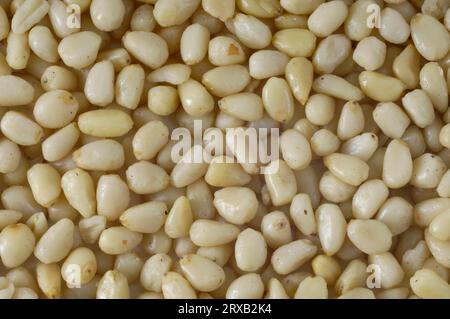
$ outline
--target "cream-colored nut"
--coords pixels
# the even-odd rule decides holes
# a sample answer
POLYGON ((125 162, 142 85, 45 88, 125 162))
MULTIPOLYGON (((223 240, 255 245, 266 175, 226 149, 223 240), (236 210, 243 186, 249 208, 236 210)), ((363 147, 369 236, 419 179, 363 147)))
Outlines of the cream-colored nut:
POLYGON ((430 61, 434 61, 443 58, 448 52, 450 48, 450 35, 443 25, 435 18, 426 14, 418 13, 411 19, 411 36, 418 51, 424 58, 430 61))

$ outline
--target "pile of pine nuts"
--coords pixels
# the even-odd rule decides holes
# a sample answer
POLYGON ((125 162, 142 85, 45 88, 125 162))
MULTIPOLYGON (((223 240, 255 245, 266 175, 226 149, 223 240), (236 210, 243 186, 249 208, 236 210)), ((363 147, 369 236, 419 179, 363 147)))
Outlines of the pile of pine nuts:
POLYGON ((450 87, 450 0, 4 0, 0 2, 0 299, 75 298, 181 298, 450 298, 450 114, 448 94, 450 87), (227 130, 279 130, 279 157, 265 164, 247 162, 242 149, 230 150, 227 130), (178 161, 173 159, 173 132, 181 128, 193 133, 199 122, 203 133, 212 132, 226 145, 216 150, 211 161, 189 162, 185 158, 208 144, 207 134, 178 161))

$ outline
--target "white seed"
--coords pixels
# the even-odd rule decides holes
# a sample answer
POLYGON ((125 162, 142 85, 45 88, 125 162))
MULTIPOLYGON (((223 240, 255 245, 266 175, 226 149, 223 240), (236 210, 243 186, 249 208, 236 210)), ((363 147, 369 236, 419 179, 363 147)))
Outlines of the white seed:
POLYGON ((68 171, 63 175, 61 180, 61 184, 64 194, 71 206, 77 210, 83 217, 87 218, 92 216, 95 212, 96 207, 95 190, 94 183, 90 175, 86 172, 80 169, 76 168, 68 171))
POLYGON ((315 255, 317 251, 317 247, 308 240, 297 240, 280 247, 274 251, 271 258, 271 262, 272 266, 277 273, 282 275, 291 273, 297 269, 305 263, 315 255))
POLYGON ((214 193, 214 205, 221 216, 229 222, 235 224, 240 225, 248 222, 253 219, 257 211, 258 205, 258 201, 255 194, 251 189, 244 187, 226 187, 214 193))
POLYGON ((220 287, 224 283, 225 279, 225 274, 222 268, 218 265, 212 261, 207 258, 194 254, 190 254, 181 258, 179 262, 182 271, 184 275, 195 289, 199 291, 206 292, 210 292, 220 287))
POLYGON ((157 201, 152 201, 135 206, 131 207, 124 211, 120 218, 121 224, 130 230, 135 232, 144 233, 155 233, 161 228, 164 223, 166 219, 167 211, 167 207, 165 203, 157 201))
POLYGON ((261 233, 250 228, 247 228, 239 234, 235 244, 235 253, 236 263, 239 268, 244 271, 250 271, 248 272, 256 271, 262 267, 265 264, 267 256, 267 245, 263 236, 261 233))
POLYGON ((376 220, 362 220, 354 219, 349 222, 347 230, 347 234, 350 240, 358 249, 367 254, 378 254, 386 252, 390 249, 392 242, 392 235, 388 227, 384 224, 376 220))
POLYGON ((316 216, 318 233, 322 247, 325 253, 329 256, 333 255, 341 248, 343 244, 345 239, 346 231, 347 224, 340 208, 336 205, 332 204, 323 204, 317 208, 316 212, 316 216))
POLYGON ((108 228, 101 233, 98 244, 101 250, 107 254, 112 255, 118 255, 130 251, 138 245, 142 240, 142 234, 131 231, 124 227, 120 226, 114 226, 109 228, 108 228))
POLYGON ((264 291, 264 284, 259 274, 250 273, 237 278, 228 286, 226 293, 226 299, 258 299, 262 298, 264 291))
POLYGON ((0 234, 0 255, 2 262, 6 267, 13 268, 19 266, 24 263, 33 252, 35 244, 35 236, 28 226, 21 224, 12 224, 3 229, 0 234))
POLYGON ((116 270, 108 270, 103 276, 100 280, 97 287, 96 296, 97 299, 129 299, 130 295, 129 285, 128 284, 127 279, 123 274, 116 270))
POLYGON ((72 248, 74 236, 74 225, 72 221, 66 218, 64 218, 52 225, 43 235, 37 243, 34 249, 34 255, 43 263, 47 264, 59 262, 67 256, 72 248))

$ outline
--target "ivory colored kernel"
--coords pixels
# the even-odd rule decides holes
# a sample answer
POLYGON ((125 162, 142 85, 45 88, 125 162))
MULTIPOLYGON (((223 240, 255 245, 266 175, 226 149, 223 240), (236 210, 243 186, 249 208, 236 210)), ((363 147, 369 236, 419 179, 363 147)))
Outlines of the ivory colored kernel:
POLYGON ((10 173, 15 171, 19 167, 21 159, 21 152, 18 145, 3 137, 0 141, 0 152, 1 156, 0 161, 0 173, 10 173))
POLYGON ((425 153, 413 161, 413 168, 412 177, 410 181, 410 184, 417 187, 426 188, 433 188, 437 187, 442 177, 447 170, 447 167, 443 161, 440 157, 430 153, 425 153))
POLYGON ((339 34, 335 35, 331 35, 322 40, 319 44, 317 48, 314 53, 313 60, 314 67, 316 72, 321 74, 326 73, 331 73, 348 58, 351 50, 351 41, 344 35, 339 34))
POLYGON ((267 245, 263 236, 261 233, 250 228, 247 228, 239 234, 236 241, 234 250, 237 265, 241 270, 250 272, 252 271, 256 271, 262 267, 265 264, 267 256, 267 245))
POLYGON ((337 205, 329 204, 325 204, 318 207, 316 211, 316 216, 318 232, 322 247, 324 251, 327 255, 332 255, 336 253, 340 248, 344 242, 345 236, 346 223, 341 211, 337 205))
POLYGON ((272 41, 273 45, 280 51, 285 53, 291 57, 311 57, 316 47, 316 36, 308 30, 304 29, 291 28, 293 29, 287 29, 281 30, 274 34, 272 41))
POLYGON ((125 7, 124 3, 120 0, 114 0, 110 1, 106 0, 92 0, 90 7, 90 16, 92 21, 96 27, 100 30, 108 32, 118 29, 121 25, 124 18, 125 12, 125 7))
POLYGON ((394 236, 400 234, 404 232, 411 226, 413 219, 413 206, 407 201, 401 197, 391 197, 385 201, 378 211, 375 218, 380 221, 387 225, 393 235, 394 236))
POLYGON ((64 218, 54 224, 47 230, 36 244, 34 251, 34 255, 43 263, 47 264, 59 262, 67 256, 72 248, 73 242, 73 238, 74 226, 73 222, 66 218, 64 218))
POLYGON ((410 151, 407 145, 403 142, 399 140, 392 140, 387 147, 383 162, 383 168, 382 170, 383 180, 389 188, 400 188, 407 184, 411 180, 413 172, 413 163, 410 151))
POLYGON ((294 109, 294 100, 286 80, 280 78, 272 77, 266 83, 263 88, 262 94, 262 98, 265 110, 269 115, 271 117, 275 120, 283 123, 289 121, 293 117, 294 109))
POLYGON ((28 35, 28 42, 31 50, 40 58, 50 63, 56 63, 60 58, 58 54, 58 41, 54 37, 50 29, 44 26, 34 26, 30 31, 28 35))
POLYGON ((9 139, 17 144, 24 146, 29 146, 38 144, 44 137, 44 132, 42 128, 36 123, 21 113, 14 111, 10 111, 3 115, 0 124, 0 128, 2 133, 9 139))
POLYGON ((125 135, 126 133, 130 131, 133 125, 133 121, 129 115, 123 111, 111 109, 105 109, 103 110, 96 110, 85 112, 78 117, 78 125, 81 131, 85 134, 98 137, 116 137, 125 135))
POLYGON ((398 139, 402 137, 408 127, 410 123, 410 119, 397 104, 390 102, 386 102, 384 103, 379 103, 376 107, 373 112, 373 119, 383 132, 387 136, 394 139, 398 139))
POLYGON ((98 52, 100 48, 101 41, 101 37, 95 33, 90 31, 82 31, 63 38, 58 46, 58 53, 65 64, 76 69, 81 69, 89 66, 96 60, 98 52))
POLYGON ((234 280, 229 286, 226 292, 226 299, 258 299, 262 298, 264 291, 264 285, 259 274, 250 273, 241 276, 234 280))
POLYGON ((283 75, 285 72, 285 68, 289 61, 289 57, 285 54, 281 52, 273 50, 260 50, 252 54, 249 59, 249 72, 252 78, 261 80, 272 77, 283 75))
MULTIPOLYGON (((43 89, 47 91, 58 90, 73 91, 78 89, 78 79, 74 73, 70 70, 66 68, 57 65, 53 65, 46 68, 42 74, 41 79, 41 85, 43 89)), ((79 99, 74 94, 75 99, 79 99)))
POLYGON ((106 217, 94 215, 92 217, 80 220, 79 224, 78 224, 80 235, 83 241, 90 244, 96 243, 101 233, 106 227, 106 221, 107 223, 106 217))
POLYGON ((317 251, 317 247, 308 240, 297 240, 282 246, 275 250, 271 258, 271 263, 275 271, 279 274, 288 274, 297 269, 310 259, 315 255, 317 251))
POLYGON ((231 224, 223 223, 211 220, 199 219, 194 221, 189 231, 191 240, 198 246, 203 247, 209 247, 227 244, 235 240, 239 233, 239 228, 231 224))
POLYGON ((281 151, 284 159, 289 167, 294 170, 300 170, 306 168, 310 164, 312 155, 311 154, 311 149, 308 141, 302 134, 295 130, 291 129, 286 131, 281 135, 280 144, 281 151))
POLYGON ((388 76, 377 72, 369 71, 362 71, 359 76, 359 83, 362 91, 369 97, 374 100, 381 102, 389 102, 398 100, 406 87, 401 81, 393 77, 388 76))
POLYGON ((142 94, 144 89, 145 73, 143 68, 139 65, 134 64, 132 65, 128 65, 123 68, 118 75, 115 85, 115 98, 117 103, 122 106, 129 109, 136 109, 141 99, 142 94))
POLYGON ((195 291, 187 280, 183 276, 176 272, 167 272, 162 278, 162 292, 165 299, 196 299, 197 297, 195 291))
POLYGON ((114 82, 115 80, 114 67, 111 61, 105 60, 97 63, 90 69, 86 79, 84 90, 86 97, 91 104, 99 106, 106 106, 112 103, 114 99, 114 82))
POLYGON ((194 12, 200 4, 200 0, 190 0, 186 1, 180 0, 165 0, 167 1, 158 2, 155 4, 153 13, 155 18, 159 25, 163 27, 167 27, 171 26, 178 25, 186 21, 194 12))
POLYGON ((324 162, 325 166, 337 177, 343 181, 353 186, 357 186, 366 180, 368 176, 369 171, 369 167, 367 164, 356 157, 350 155, 335 153, 325 157, 324 162))
POLYGON ((367 24, 371 11, 368 9, 370 5, 374 5, 376 1, 366 0, 359 0, 352 3, 349 9, 348 17, 345 21, 344 26, 345 34, 352 40, 356 41, 360 41, 364 38, 370 35, 372 29, 367 24))
POLYGON ((36 241, 34 235, 28 226, 21 224, 11 224, 3 229, 0 234, 0 255, 3 265, 9 268, 13 268, 19 266, 24 263, 33 252, 34 246, 36 241))
POLYGON ((320 4, 308 18, 308 27, 316 36, 321 37, 325 37, 329 35, 338 29, 344 22, 348 14, 348 10, 347 7, 343 1, 332 1, 320 4))
POLYGON ((425 240, 428 248, 431 253, 438 263, 442 265, 443 266, 448 268, 449 264, 450 264, 448 260, 450 252, 449 246, 449 242, 447 241, 443 241, 435 237, 427 230, 425 232, 425 240))
POLYGON ((385 202, 389 195, 389 191, 385 184, 381 180, 375 179, 374 180, 370 180, 360 185, 358 189, 354 195, 352 201, 352 210, 354 218, 365 219, 369 219, 373 217, 384 202, 385 202))
POLYGON ((161 292, 162 281, 162 277, 169 271, 172 265, 172 259, 168 255, 164 254, 155 254, 148 259, 143 266, 141 272, 140 277, 140 281, 143 287, 147 290, 157 292, 161 292))
POLYGON ((267 47, 270 43, 272 38, 272 34, 269 27, 255 17, 250 15, 246 15, 241 13, 237 13, 234 17, 232 21, 235 33, 240 42, 250 49, 258 50, 267 47), (256 33, 258 36, 254 37, 256 33))
POLYGON ((153 71, 148 75, 147 80, 154 82, 166 82, 175 85, 181 84, 189 79, 191 72, 191 68, 183 64, 167 64, 153 71))
POLYGON ((310 92, 312 86, 313 78, 313 66, 311 62, 307 59, 302 57, 297 57, 290 60, 287 64, 285 68, 285 75, 286 79, 295 98, 303 105, 307 102, 310 92))
POLYGON ((450 174, 448 170, 447 171, 442 177, 440 181, 436 190, 440 197, 449 197, 450 195, 450 174))
POLYGON ((396 44, 400 44, 405 42, 409 38, 410 34, 410 27, 400 12, 392 8, 386 7, 381 11, 380 22, 380 35, 387 41, 396 44))
POLYGON ((289 203, 295 195, 297 191, 297 183, 294 174, 284 160, 278 160, 271 163, 267 168, 268 172, 265 175, 265 181, 269 191, 272 202, 274 205, 279 206, 289 203))
POLYGON ((40 289, 48 299, 59 299, 61 296, 61 277, 60 268, 58 264, 52 263, 53 264, 38 263, 36 269, 36 278, 40 289))
POLYGON ((341 273, 341 268, 339 264, 335 258, 329 256, 323 255, 318 255, 313 259, 311 264, 313 270, 316 275, 321 277, 325 280, 327 284, 332 285, 334 284, 341 273))
POLYGON ((350 199, 356 191, 356 187, 345 182, 337 177, 330 171, 326 171, 322 176, 319 183, 319 188, 321 195, 325 197, 328 200, 335 203, 339 203, 344 202, 350 199))
POLYGON ((446 82, 444 76, 444 70, 435 62, 430 62, 425 64, 420 71, 420 87, 425 91, 432 102, 435 109, 442 113, 447 110, 448 95, 448 91, 445 86, 446 82))
POLYGON ((214 193, 214 205, 221 216, 231 223, 239 225, 249 222, 255 216, 258 206, 258 202, 255 193, 251 189, 244 187, 226 187, 214 193))
POLYGON ((412 289, 415 294, 422 298, 427 299, 446 299, 450 298, 450 285, 437 275, 434 271, 427 269, 418 270, 410 280, 410 284, 412 289))
POLYGON ((168 47, 166 41, 161 37, 155 33, 142 31, 132 31, 127 33, 123 36, 122 40, 124 47, 138 60, 145 65, 153 69, 156 69, 160 67, 167 61, 169 53, 168 47))
POLYGON ((355 288, 341 295, 338 299, 375 299, 375 297, 374 293, 370 290, 366 288, 361 288, 357 287, 359 288, 355 288))
POLYGON ((353 60, 360 66, 369 71, 373 71, 381 67, 385 61, 386 53, 386 44, 381 41, 375 37, 368 37, 361 40, 357 45, 353 53, 353 60))
POLYGON ((172 185, 179 188, 187 186, 193 183, 206 174, 208 168, 208 164, 203 161, 202 156, 203 152, 203 148, 199 145, 195 145, 190 149, 186 153, 176 165, 173 169, 170 176, 170 180, 172 185))
POLYGON ((99 240, 98 244, 101 250, 107 254, 112 255, 118 255, 129 251, 136 247, 142 240, 142 234, 128 230, 127 228, 120 226, 114 226, 104 230, 101 234, 99 240))
POLYGON ((150 160, 154 158, 157 154, 167 143, 169 139, 169 130, 165 124, 159 121, 150 121, 138 130, 133 138, 133 153, 138 160, 150 160))
POLYGON ((80 168, 88 170, 107 171, 116 170, 122 167, 124 163, 124 151, 122 145, 114 140, 107 139, 103 139, 84 145, 73 153, 73 158, 77 166, 80 168))
POLYGON ((392 235, 388 227, 384 224, 376 220, 364 220, 354 219, 349 222, 347 230, 347 234, 350 240, 358 249, 367 254, 377 254, 386 252, 390 249, 392 242, 392 235))
POLYGON ((225 66, 217 67, 204 73, 202 77, 202 84, 214 95, 220 97, 225 97, 241 92, 250 82, 250 76, 247 68, 243 66, 239 65, 231 65, 225 66))
POLYGON ((205 11, 206 12, 212 16, 225 22, 228 19, 233 17, 235 10, 235 1, 233 0, 226 0, 222 1, 212 0, 205 0, 203 1, 202 2, 202 6, 205 11))
POLYGON ((313 277, 308 277, 303 280, 299 285, 295 293, 294 299, 328 299, 328 294, 327 283, 323 278, 319 276, 313 277))
POLYGON ((261 119, 263 116, 264 111, 263 106, 263 101, 259 95, 252 93, 244 93, 246 92, 232 95, 229 95, 219 100, 218 105, 221 110, 227 114, 235 117, 242 120, 247 121, 255 121, 261 119), (241 107, 246 104, 245 108, 241 107))
POLYGON ((184 196, 179 196, 181 197, 177 198, 169 212, 165 221, 164 230, 167 235, 172 238, 179 238, 184 237, 189 235, 189 231, 191 226, 193 222, 193 216, 190 204, 188 198, 184 196))
POLYGON ((400 79, 406 85, 408 89, 416 88, 419 82, 420 60, 420 56, 413 44, 408 44, 405 48, 394 60, 392 65, 393 71, 396 77, 400 79))
POLYGON ((120 218, 121 224, 130 230, 135 232, 142 233, 154 233, 158 231, 163 225, 166 219, 168 212, 167 206, 164 202, 154 201, 145 203, 133 206, 124 211, 120 218))
POLYGON ((39 124, 46 128, 55 129, 61 128, 69 124, 74 119, 77 114, 79 107, 78 103, 71 93, 63 90, 55 90, 42 94, 36 102, 33 111, 34 117, 39 124))
POLYGON ((435 18, 429 15, 418 13, 411 20, 411 36, 418 51, 424 58, 430 61, 438 60, 446 55, 450 47, 450 36, 444 26, 435 18))
POLYGON ((2 75, 0 78, 0 85, 3 89, 0 91, 0 107, 18 106, 28 104, 32 102, 34 98, 35 90, 31 84, 25 80, 19 77, 12 75, 2 75))
POLYGON ((48 164, 36 164, 28 170, 27 175, 28 182, 33 193, 33 195, 37 202, 44 207, 48 207, 55 203, 59 196, 61 192, 61 177, 55 168, 48 164))
POLYGON ((337 136, 342 140, 346 140, 355 136, 363 131, 364 127, 364 115, 362 111, 361 107, 358 102, 350 102, 345 103, 341 111, 338 123, 337 130, 337 136))
POLYGON ((6 226, 14 224, 21 220, 23 216, 23 214, 17 211, 11 210, 7 210, 4 209, 0 210, 0 230, 6 227, 6 226))
POLYGON ((295 225, 303 234, 307 235, 311 235, 317 232, 317 228, 316 221, 310 198, 308 194, 297 194, 292 200, 290 207, 290 215, 295 225))
POLYGON ((189 26, 185 29, 181 38, 180 47, 180 51, 182 59, 187 65, 192 65, 201 62, 207 53, 209 40, 210 40, 210 33, 208 29, 200 24, 196 23, 189 26))
POLYGON ((75 123, 72 123, 57 131, 42 142, 42 152, 45 160, 52 162, 60 160, 69 154, 69 153, 77 142, 79 137, 79 131, 75 123))
POLYGON ((400 284, 404 277, 404 272, 401 266, 395 258, 390 252, 379 254, 369 255, 369 263, 378 266, 380 269, 380 281, 382 289, 389 289, 395 287, 400 284))
POLYGON ((402 103, 406 111, 415 124, 421 128, 423 128, 431 124, 435 118, 435 113, 430 99, 427 95, 425 91, 417 89, 406 94, 402 99, 402 103))
POLYGON ((210 185, 216 187, 243 186, 249 183, 251 179, 250 175, 246 173, 239 163, 234 162, 234 158, 223 156, 213 158, 208 168, 208 170, 205 176, 205 181, 210 185))
POLYGON ((450 239, 450 234, 448 230, 450 228, 448 228, 450 220, 450 211, 446 210, 445 211, 436 216, 432 221, 429 226, 429 230, 430 234, 440 240, 446 241, 450 239))
POLYGON ((219 66, 223 66, 241 63, 245 61, 246 55, 241 46, 239 42, 234 39, 230 37, 224 36, 217 36, 209 41, 208 52, 208 58, 210 62, 214 65, 219 66))
POLYGON ((97 299, 129 299, 130 294, 129 287, 126 277, 123 274, 116 270, 108 270, 103 276, 100 280, 97 287, 96 296, 97 299))
POLYGON ((10 32, 7 39, 6 56, 6 60, 9 66, 13 69, 17 70, 21 70, 25 69, 29 60, 30 56, 30 48, 28 42, 28 37, 26 33, 21 34, 10 32))
POLYGON ((91 177, 87 172, 82 170, 78 168, 76 168, 66 172, 62 177, 61 181, 61 185, 65 196, 72 207, 76 209, 82 216, 86 218, 94 215, 96 206, 95 194, 94 185, 93 181, 91 177))
POLYGON ((188 114, 192 116, 199 117, 204 115, 212 111, 214 107, 214 102, 213 98, 202 84, 195 80, 191 79, 182 84, 178 87, 178 91, 182 105, 184 109, 188 114))
POLYGON ((91 281, 94 277, 96 273, 97 269, 97 264, 95 256, 93 252, 88 248, 82 247, 76 249, 72 251, 66 259, 61 267, 61 271, 62 277, 66 282, 69 285, 75 286, 79 285, 83 285, 91 281))
POLYGON ((262 218, 261 223, 261 230, 267 243, 269 247, 275 249, 292 241, 293 237, 292 234, 289 220, 285 213, 280 211, 274 211, 267 214, 262 218))
POLYGON ((314 91, 331 96, 337 98, 350 101, 358 101, 363 99, 364 95, 362 91, 356 86, 344 79, 338 76, 331 74, 326 74, 316 78, 313 82, 312 87, 314 91))
POLYGON ((160 167, 156 165, 149 162, 144 161, 140 161, 128 167, 126 171, 127 183, 130 189, 134 192, 138 194, 149 194, 156 193, 165 189, 169 184, 169 177, 165 171, 160 167))
POLYGON ((209 292, 214 290, 220 287, 224 283, 225 279, 225 274, 222 268, 218 265, 212 261, 204 257, 200 256, 196 254, 188 254, 180 259, 180 266, 182 271, 184 275, 195 289, 204 292, 209 292))

